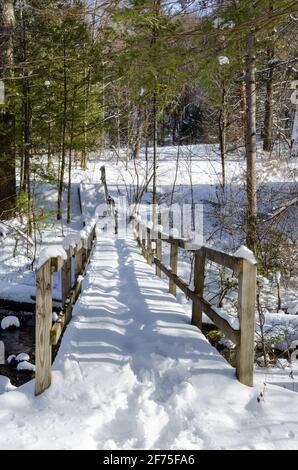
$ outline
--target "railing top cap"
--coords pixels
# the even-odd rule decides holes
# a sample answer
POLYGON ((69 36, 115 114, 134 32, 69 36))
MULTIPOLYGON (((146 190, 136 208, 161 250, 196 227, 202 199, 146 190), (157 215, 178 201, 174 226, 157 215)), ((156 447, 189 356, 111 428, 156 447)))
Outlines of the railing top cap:
POLYGON ((63 260, 67 260, 67 256, 66 252, 62 246, 58 245, 54 245, 52 246, 48 246, 42 250, 41 251, 38 260, 37 265, 37 269, 41 268, 46 262, 53 258, 62 258, 63 260))

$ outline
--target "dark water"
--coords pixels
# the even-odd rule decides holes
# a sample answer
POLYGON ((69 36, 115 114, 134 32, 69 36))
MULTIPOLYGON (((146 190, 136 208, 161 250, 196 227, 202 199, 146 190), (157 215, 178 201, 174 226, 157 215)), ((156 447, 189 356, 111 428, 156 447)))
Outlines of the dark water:
MULTIPOLYGON (((15 328, 4 330, 0 330, 0 340, 4 342, 5 348, 5 360, 12 354, 17 355, 20 353, 27 353, 30 357, 30 363, 35 363, 35 332, 34 315, 24 312, 20 312, 2 311, 0 315, 0 323, 2 318, 9 315, 13 315, 18 317, 20 322, 20 328, 15 328)), ((15 367, 6 364, 4 365, 0 365, 0 374, 8 377, 13 385, 18 386, 23 384, 30 380, 34 377, 34 372, 30 371, 17 371, 15 367)))

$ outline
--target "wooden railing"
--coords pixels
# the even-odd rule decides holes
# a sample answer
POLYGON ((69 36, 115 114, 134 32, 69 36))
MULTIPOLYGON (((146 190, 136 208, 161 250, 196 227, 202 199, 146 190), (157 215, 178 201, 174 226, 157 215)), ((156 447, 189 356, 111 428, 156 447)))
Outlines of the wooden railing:
POLYGON ((239 258, 205 246, 200 247, 192 244, 185 240, 168 236, 158 230, 154 230, 141 222, 138 218, 134 217, 133 220, 136 237, 144 256, 150 264, 155 264, 157 274, 160 278, 162 272, 169 278, 169 292, 175 296, 177 286, 192 302, 192 324, 202 329, 202 314, 205 313, 214 323, 236 346, 236 373, 240 382, 253 387, 254 351, 255 317, 256 289, 256 282, 257 270, 255 265, 243 258, 239 258), (215 309, 204 297, 204 284, 206 259, 232 270, 239 275, 238 286, 238 309, 239 329, 233 328, 229 322, 218 313, 215 309), (193 252, 195 261, 194 268, 194 290, 190 288, 186 282, 177 275, 178 259, 178 248, 193 252), (162 242, 170 244, 170 267, 162 263, 162 242))
POLYGON ((35 357, 35 394, 38 395, 50 386, 51 382, 52 352, 52 346, 57 344, 66 326, 71 319, 73 306, 81 290, 81 285, 84 273, 90 257, 96 236, 96 232, 95 221, 88 228, 88 224, 78 237, 65 237, 62 249, 64 256, 51 257, 44 262, 36 271, 36 334, 35 357), (58 320, 53 324, 52 316, 53 310, 53 272, 61 272, 61 290, 62 294, 61 309, 62 315, 58 315, 58 320))
POLYGON ((116 208, 116 204, 114 198, 111 197, 108 190, 106 178, 106 171, 105 166, 100 167, 101 175, 101 182, 103 186, 107 205, 109 212, 109 214, 112 218, 114 224, 114 228, 115 234, 118 234, 118 211, 116 208))

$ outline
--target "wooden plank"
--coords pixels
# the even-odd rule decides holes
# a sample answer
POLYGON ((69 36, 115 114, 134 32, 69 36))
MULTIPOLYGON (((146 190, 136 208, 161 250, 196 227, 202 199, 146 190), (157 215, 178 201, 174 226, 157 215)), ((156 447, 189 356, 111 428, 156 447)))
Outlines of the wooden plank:
POLYGON ((152 256, 152 246, 151 233, 151 229, 149 228, 147 228, 147 248, 146 246, 147 254, 147 261, 149 265, 152 265, 153 261, 152 256))
POLYGON ((140 247, 140 233, 139 224, 136 220, 135 223, 135 236, 138 244, 140 247))
POLYGON ((234 330, 231 326, 226 320, 219 316, 217 312, 213 308, 209 302, 201 298, 193 292, 183 280, 176 275, 172 273, 170 269, 165 266, 156 258, 154 258, 154 263, 158 265, 163 273, 165 273, 167 277, 171 278, 178 288, 189 298, 194 302, 200 305, 202 310, 215 324, 218 328, 224 332, 227 337, 236 344, 239 344, 240 340, 240 333, 238 330, 234 330))
POLYGON ((142 255, 146 258, 147 253, 146 252, 146 230, 144 226, 141 226, 141 238, 140 236, 141 245, 142 255))
POLYGON ((67 325, 70 321, 72 317, 72 312, 73 306, 77 300, 81 292, 81 288, 82 280, 77 280, 73 288, 70 290, 67 304, 64 311, 65 318, 65 322, 67 325))
POLYGON ((91 254, 93 243, 93 231, 91 231, 91 233, 89 235, 88 239, 87 256, 87 260, 89 260, 91 254))
MULTIPOLYGON (((206 259, 207 259, 237 272, 241 269, 241 259, 234 256, 214 249, 209 247, 204 247, 206 259)), ((188 240, 179 238, 175 238, 163 232, 158 231, 154 231, 154 238, 160 237, 163 241, 172 245, 176 245, 180 248, 184 249, 188 251, 199 251, 202 247, 188 240)), ((139 223, 146 231, 147 228, 145 224, 139 223)))
POLYGON ((119 223, 119 213, 117 209, 116 208, 114 213, 115 223, 115 234, 118 235, 119 223))
MULTIPOLYGON (((158 233, 158 237, 156 240, 156 258, 160 260, 162 263, 162 242, 161 238, 158 233)), ((161 271, 160 267, 156 265, 156 275, 159 277, 161 277, 161 271)))
POLYGON ((75 281, 76 281, 78 276, 82 273, 83 265, 83 255, 82 257, 83 251, 83 246, 82 239, 77 245, 75 251, 75 281))
POLYGON ((66 251, 67 255, 67 259, 64 263, 62 270, 61 280, 62 284, 62 306, 64 306, 67 298, 68 297, 71 286, 71 262, 70 249, 69 249, 67 250, 66 251))
POLYGON ((207 247, 205 247, 205 251, 206 259, 207 259, 223 266, 237 272, 241 269, 241 259, 220 251, 215 250, 207 247))
POLYGON ((39 395, 51 385, 51 364, 52 360, 51 353, 50 334, 52 323, 52 261, 50 258, 36 273, 36 342, 35 353, 36 371, 35 378, 35 395, 39 395))
POLYGON ((84 241, 82 251, 82 268, 84 268, 87 262, 88 256, 88 247, 89 243, 88 238, 85 240, 84 241))
MULTIPOLYGON (((204 248, 203 248, 194 254, 194 293, 203 299, 204 290, 205 268, 205 252, 204 248)), ((192 307, 192 324, 197 326, 198 328, 202 329, 202 310, 201 305, 196 302, 193 302, 192 307)))
POLYGON ((240 340, 240 331, 238 330, 233 329, 233 327, 215 311, 209 302, 204 299, 202 299, 198 298, 201 305, 202 310, 214 323, 220 330, 224 332, 225 336, 229 339, 235 344, 239 344, 240 340))
POLYGON ((5 346, 3 341, 0 341, 0 365, 4 365, 5 363, 5 346))
POLYGON ((240 382, 249 386, 253 386, 254 354, 255 317, 256 293, 256 284, 257 270, 256 266, 245 260, 241 260, 241 269, 239 277, 239 284, 238 307, 240 326, 240 343, 237 347, 236 352, 237 372, 237 376, 240 382))
POLYGON ((53 346, 57 345, 60 338, 63 330, 64 322, 63 323, 61 319, 60 322, 55 323, 52 327, 50 333, 50 342, 52 346, 53 346))
MULTIPOLYGON (((173 274, 177 274, 178 260, 178 245, 175 243, 171 245, 170 254, 170 263, 171 271, 173 274)), ((172 295, 176 296, 176 285, 173 279, 174 278, 169 277, 169 291, 172 295)))
POLYGON ((100 169, 101 173, 101 181, 103 185, 105 193, 106 200, 108 197, 108 190, 106 180, 106 171, 104 166, 103 165, 100 169))

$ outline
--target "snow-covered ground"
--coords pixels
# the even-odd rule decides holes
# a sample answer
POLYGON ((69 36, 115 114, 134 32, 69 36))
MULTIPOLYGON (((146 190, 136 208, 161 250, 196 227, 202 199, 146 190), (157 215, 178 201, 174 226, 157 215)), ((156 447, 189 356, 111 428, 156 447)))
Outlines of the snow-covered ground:
MULTIPOLYGON (((42 249, 59 245, 62 246, 62 242, 65 236, 71 236, 76 234, 83 228, 85 220, 93 216, 96 205, 100 199, 99 192, 100 173, 98 165, 96 174, 79 170, 74 171, 72 194, 72 220, 70 224, 62 224, 56 220, 57 190, 50 185, 42 182, 36 184, 36 202, 39 211, 43 211, 47 216, 41 223, 37 235, 37 242, 35 262, 32 266, 34 246, 29 245, 29 250, 27 254, 27 244, 24 238, 15 229, 21 228, 18 219, 4 225, 5 236, 0 237, 0 298, 29 303, 34 303, 35 289, 35 269, 37 265, 39 255, 42 249), (80 206, 78 192, 79 186, 82 194, 82 212, 80 206), (19 239, 18 247, 14 257, 15 239, 16 235, 19 239), (85 194, 89 194, 87 200, 85 194)), ((54 295, 55 299, 61 298, 60 281, 59 276, 54 274, 54 295)), ((64 221, 66 212, 66 194, 64 194, 64 221)), ((0 222, 0 229, 3 224, 0 222)))
POLYGON ((259 400, 264 388, 261 379, 254 389, 245 387, 236 380, 234 370, 208 342, 198 330, 189 324, 189 319, 182 305, 166 292, 168 285, 155 276, 153 269, 146 264, 132 238, 113 240, 100 236, 86 277, 83 282, 83 292, 74 310, 74 317, 66 332, 53 368, 53 384, 43 395, 35 398, 33 394, 33 382, 0 396, 0 449, 127 449, 131 448, 184 449, 298 449, 298 394, 267 384, 264 397, 259 400))
MULTIPOLYGON (((0 432, 0 448, 151 448, 297 448, 298 421, 295 417, 298 403, 297 382, 298 370, 256 368, 256 387, 250 390, 235 381, 233 369, 190 323, 190 304, 180 292, 176 299, 166 294, 168 285, 153 276, 152 268, 147 266, 131 238, 105 239, 100 231, 99 241, 88 275, 84 281, 84 292, 74 310, 75 317, 66 332, 54 366, 53 385, 43 396, 34 399, 32 381, 14 392, 7 379, 0 377, 0 422, 5 432, 0 432)), ((174 202, 190 203, 193 195, 194 203, 204 203, 204 233, 206 242, 234 253, 243 241, 237 225, 229 232, 219 232, 214 224, 217 214, 210 202, 218 199, 220 178, 220 161, 212 145, 180 148, 179 165, 176 176, 177 147, 159 148, 158 189, 161 202, 169 203, 175 178, 174 202)), ((92 157, 87 172, 76 170, 73 179, 73 220, 70 226, 61 227, 52 215, 41 231, 42 238, 38 240, 37 256, 42 247, 61 244, 64 235, 72 235, 82 229, 84 219, 93 214, 99 194, 100 166, 105 163, 109 190, 114 197, 132 195, 137 185, 134 163, 130 161, 126 170, 124 161, 117 165, 107 155, 101 159, 92 157), (79 184, 82 190, 83 215, 81 214, 78 196, 79 184)), ((27 257, 24 240, 20 237, 17 255, 13 257, 15 231, 8 227, 5 237, 0 238, 0 285, 1 297, 28 302, 35 293, 35 275, 31 268, 31 259, 27 257)), ((264 281, 263 295, 264 313, 268 329, 285 327, 289 329, 288 343, 298 338, 298 315, 295 309, 298 304, 297 277, 289 283, 282 283, 282 311, 277 313, 277 290, 274 281, 264 281)), ((270 189, 280 204, 296 182, 298 165, 294 161, 277 163, 258 159, 258 174, 260 187, 270 189)), ((245 196, 242 189, 245 162, 234 155, 226 161, 228 191, 235 200, 236 208, 245 196)), ((56 190, 41 182, 37 192, 46 212, 56 208, 56 190)), ((205 296, 211 299, 218 289, 219 271, 211 264, 207 271, 205 296)), ((186 281, 190 280, 190 257, 180 253, 178 271, 186 281)), ((230 292, 223 306, 230 315, 235 314, 235 292, 230 292)), ((142 158, 137 165, 141 183, 146 167, 146 162, 142 158)), ((58 278, 54 278, 55 298, 60 296, 58 278)), ((143 202, 151 202, 150 188, 144 193, 143 202)), ((265 211, 268 200, 262 200, 261 208, 265 211)), ((169 258, 165 250, 164 261, 169 258)))

